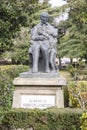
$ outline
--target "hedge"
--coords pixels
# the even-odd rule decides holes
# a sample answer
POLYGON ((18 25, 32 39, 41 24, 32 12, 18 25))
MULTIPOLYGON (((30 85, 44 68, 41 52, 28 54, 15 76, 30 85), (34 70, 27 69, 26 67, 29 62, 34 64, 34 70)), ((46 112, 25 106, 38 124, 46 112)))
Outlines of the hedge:
POLYGON ((24 72, 22 71, 27 71, 29 67, 28 66, 18 65, 8 65, 6 66, 0 66, 0 110, 2 108, 3 109, 7 109, 11 108, 12 99, 14 87, 13 84, 13 79, 19 75, 19 73, 24 72))
POLYGON ((35 109, 12 109, 4 114, 4 116, 2 120, 2 125, 1 123, 2 130, 6 129, 7 128, 12 129, 16 129, 20 128, 24 130, 26 130, 31 127, 34 129, 32 130, 80 130, 81 123, 80 122, 80 118, 83 112, 81 109, 73 109, 65 108, 63 109, 55 108, 56 107, 48 109, 43 110, 35 109))

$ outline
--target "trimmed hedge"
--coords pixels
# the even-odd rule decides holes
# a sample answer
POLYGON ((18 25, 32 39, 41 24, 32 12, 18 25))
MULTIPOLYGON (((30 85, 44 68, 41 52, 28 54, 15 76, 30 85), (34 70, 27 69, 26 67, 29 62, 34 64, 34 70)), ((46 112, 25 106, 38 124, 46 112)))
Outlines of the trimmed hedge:
MULTIPOLYGON (((81 126, 80 122, 80 118, 83 112, 81 109, 70 109, 66 108, 62 109, 56 108, 52 108, 43 110, 35 109, 13 109, 9 111, 6 113, 5 114, 2 120, 2 124, 1 126, 6 129, 6 127, 10 129, 8 130, 13 129, 24 128, 24 130, 26 130, 26 129, 31 127, 35 130, 80 130, 80 126, 81 126), (7 126, 5 127, 2 126, 7 126)), ((4 130, 3 128, 2 130, 4 130)))

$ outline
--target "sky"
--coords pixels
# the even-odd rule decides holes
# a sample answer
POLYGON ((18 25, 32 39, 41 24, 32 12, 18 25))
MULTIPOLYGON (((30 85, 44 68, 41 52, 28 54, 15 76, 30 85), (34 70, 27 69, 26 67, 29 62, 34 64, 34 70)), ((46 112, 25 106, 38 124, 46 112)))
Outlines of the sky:
MULTIPOLYGON (((57 7, 61 6, 65 4, 67 4, 66 0, 49 0, 49 2, 51 5, 51 7, 57 7)), ((55 18, 54 22, 59 23, 61 21, 69 19, 68 18, 68 14, 67 9, 64 13, 56 18, 55 18)), ((41 3, 45 0, 39 0, 40 3, 41 1, 41 3)))
MULTIPOLYGON (((53 7, 57 6, 58 7, 63 5, 66 4, 66 0, 49 0, 49 2, 52 6, 53 7)), ((45 0, 40 0, 38 1, 43 2, 45 0)))
MULTIPOLYGON (((57 7, 61 6, 65 4, 67 4, 66 0, 49 0, 49 2, 52 6, 53 7, 57 6, 57 7)), ((69 19, 68 18, 68 14, 67 9, 64 13, 56 18, 55 17, 55 22, 59 23, 61 21, 69 19)))
POLYGON ((67 3, 65 0, 49 0, 49 3, 52 4, 52 8, 53 7, 57 6, 58 7, 63 5, 67 3))

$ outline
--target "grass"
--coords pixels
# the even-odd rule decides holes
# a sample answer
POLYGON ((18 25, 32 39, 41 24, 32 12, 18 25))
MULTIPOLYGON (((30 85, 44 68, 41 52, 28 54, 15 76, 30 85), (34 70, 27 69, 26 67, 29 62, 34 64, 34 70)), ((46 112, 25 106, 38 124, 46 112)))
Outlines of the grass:
POLYGON ((59 74, 65 77, 67 81, 68 80, 72 80, 70 79, 72 78, 70 74, 67 70, 59 70, 59 74))

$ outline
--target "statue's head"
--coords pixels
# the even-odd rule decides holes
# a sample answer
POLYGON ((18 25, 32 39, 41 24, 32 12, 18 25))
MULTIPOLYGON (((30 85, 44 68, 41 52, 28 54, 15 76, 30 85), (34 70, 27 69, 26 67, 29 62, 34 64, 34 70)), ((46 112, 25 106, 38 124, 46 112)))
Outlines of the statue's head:
POLYGON ((49 14, 47 12, 43 12, 40 16, 41 21, 43 24, 47 23, 49 18, 49 14))

